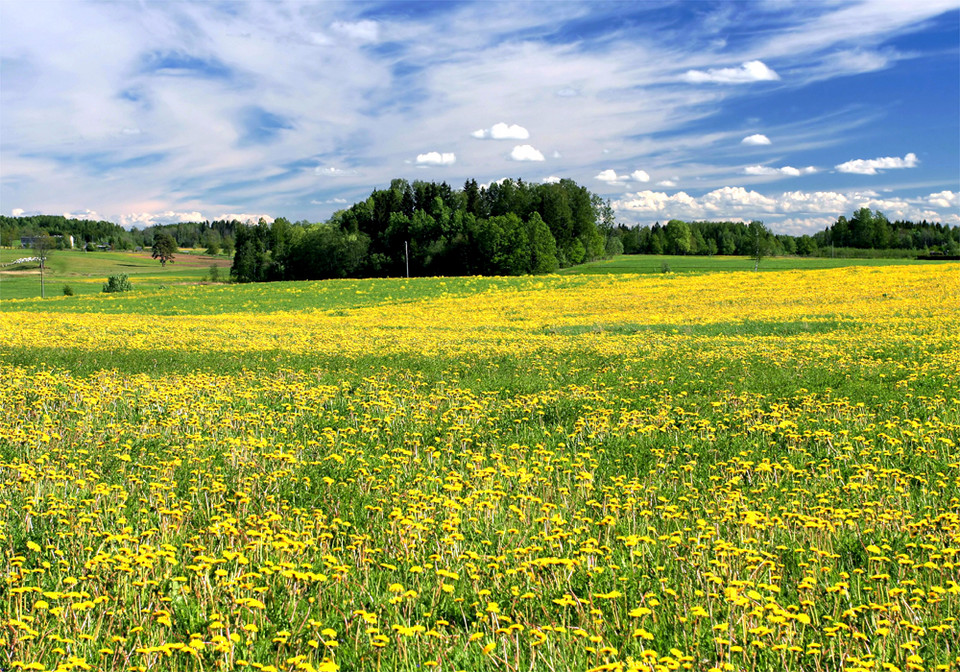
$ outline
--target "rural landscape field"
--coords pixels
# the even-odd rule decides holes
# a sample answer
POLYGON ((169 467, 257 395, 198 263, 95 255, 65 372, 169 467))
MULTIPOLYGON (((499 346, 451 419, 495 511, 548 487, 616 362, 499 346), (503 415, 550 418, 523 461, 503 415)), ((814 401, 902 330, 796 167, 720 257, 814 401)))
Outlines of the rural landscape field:
POLYGON ((0 320, 0 547, 2 555, 0 670, 956 670, 960 660, 960 264, 930 263, 790 270, 502 277, 345 280, 238 285, 176 284, 126 293, 3 299, 0 320))

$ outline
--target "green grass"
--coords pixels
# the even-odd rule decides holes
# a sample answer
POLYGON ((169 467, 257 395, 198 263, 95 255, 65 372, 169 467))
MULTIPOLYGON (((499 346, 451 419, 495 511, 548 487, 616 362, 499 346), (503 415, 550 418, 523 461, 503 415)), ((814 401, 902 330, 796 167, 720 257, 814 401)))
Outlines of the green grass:
POLYGON ((37 285, 37 294, 22 297, 10 296, 19 300, 6 303, 6 309, 55 312, 104 313, 135 313, 155 315, 249 313, 261 314, 285 311, 321 311, 342 312, 364 307, 448 297, 460 297, 487 292, 505 291, 509 292, 551 288, 562 282, 566 285, 578 281, 554 276, 529 276, 518 278, 481 277, 348 279, 338 280, 207 285, 201 284, 203 271, 193 278, 186 273, 179 275, 156 275, 159 266, 148 275, 130 275, 135 291, 128 295, 102 294, 98 285, 94 294, 68 297, 49 293, 46 299, 39 299, 39 278, 32 279, 37 285))
MULTIPOLYGON (((154 290, 176 284, 205 282, 208 276, 210 265, 215 264, 219 267, 221 277, 227 280, 231 258, 221 255, 211 257, 195 251, 182 251, 176 255, 175 262, 164 267, 156 260, 152 259, 149 252, 83 252, 79 250, 54 250, 49 254, 43 280, 46 298, 62 297, 64 285, 69 285, 76 297, 101 293, 108 276, 122 273, 130 276, 135 291, 154 290)), ((42 295, 38 262, 29 262, 0 268, 0 300, 38 298, 42 295)), ((0 248, 0 265, 33 255, 32 249, 0 248)))
MULTIPOLYGON (((609 259, 600 260, 561 270, 561 274, 609 274, 625 273, 648 274, 664 272, 665 264, 673 273, 702 273, 732 271, 753 271, 755 260, 745 256, 711 256, 641 255, 620 255, 609 259)), ((783 256, 766 258, 760 261, 759 271, 806 270, 827 269, 854 266, 879 266, 942 263, 946 262, 918 261, 914 259, 868 259, 783 256)))

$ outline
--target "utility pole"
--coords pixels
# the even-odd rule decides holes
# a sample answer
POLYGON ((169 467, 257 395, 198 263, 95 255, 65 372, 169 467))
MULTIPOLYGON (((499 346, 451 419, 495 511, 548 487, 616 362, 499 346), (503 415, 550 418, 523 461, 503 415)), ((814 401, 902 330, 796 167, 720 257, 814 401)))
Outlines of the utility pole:
POLYGON ((404 245, 405 247, 406 272, 406 277, 409 278, 410 276, 409 264, 409 260, 408 241, 405 241, 404 245))

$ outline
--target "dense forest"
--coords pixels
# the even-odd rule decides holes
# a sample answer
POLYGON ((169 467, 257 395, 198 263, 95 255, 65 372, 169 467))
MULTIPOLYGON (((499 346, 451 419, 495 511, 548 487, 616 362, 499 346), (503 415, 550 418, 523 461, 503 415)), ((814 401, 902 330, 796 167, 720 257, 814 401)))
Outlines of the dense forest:
POLYGON ((506 275, 548 273, 557 269, 616 254, 866 256, 960 255, 960 227, 933 223, 888 220, 881 212, 863 208, 813 235, 774 234, 759 222, 669 220, 665 225, 631 226, 616 223, 611 204, 569 179, 543 185, 508 179, 482 187, 469 179, 459 191, 443 183, 395 179, 387 189, 374 190, 368 198, 336 213, 324 223, 291 222, 281 217, 272 222, 244 223, 235 220, 176 223, 128 230, 114 223, 50 216, 0 217, 0 245, 19 246, 20 237, 41 235, 74 236, 74 246, 85 249, 148 249, 159 234, 169 235, 178 246, 234 255, 231 277, 240 282, 413 275, 506 275))

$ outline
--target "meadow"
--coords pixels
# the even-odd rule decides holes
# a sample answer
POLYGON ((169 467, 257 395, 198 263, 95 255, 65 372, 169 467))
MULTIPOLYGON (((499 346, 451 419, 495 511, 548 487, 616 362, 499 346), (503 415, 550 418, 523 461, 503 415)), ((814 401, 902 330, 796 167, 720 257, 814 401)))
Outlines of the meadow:
POLYGON ((960 656, 960 264, 940 263, 715 273, 580 274, 535 277, 357 280, 249 285, 167 285, 162 290, 3 300, 0 315, 0 535, 0 669, 21 670, 752 670, 957 670, 960 656))
MULTIPOLYGON (((227 280, 232 259, 225 255, 208 256, 199 250, 182 250, 176 254, 174 262, 162 267, 158 261, 151 258, 150 250, 140 252, 110 251, 84 252, 80 250, 50 250, 44 274, 44 293, 47 298, 63 296, 65 285, 76 295, 99 294, 110 275, 127 274, 137 290, 157 290, 175 284, 192 284, 209 281, 210 266, 216 266, 220 278, 227 280)), ((39 263, 32 262, 6 266, 17 260, 33 256, 34 252, 30 249, 0 248, 0 301, 11 299, 39 298, 41 293, 39 263)))

